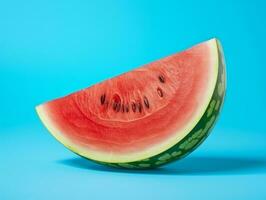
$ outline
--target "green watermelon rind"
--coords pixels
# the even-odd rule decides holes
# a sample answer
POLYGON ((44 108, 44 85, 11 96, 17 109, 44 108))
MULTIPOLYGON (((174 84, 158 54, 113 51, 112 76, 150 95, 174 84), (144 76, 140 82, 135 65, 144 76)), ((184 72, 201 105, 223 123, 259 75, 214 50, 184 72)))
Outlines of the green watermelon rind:
POLYGON ((167 150, 161 153, 146 159, 138 161, 122 163, 110 163, 104 162, 94 161, 98 163, 113 167, 132 169, 144 169, 155 168, 163 165, 183 158, 192 152, 207 138, 216 122, 224 102, 226 83, 226 79, 225 64, 223 52, 220 42, 216 40, 218 48, 219 61, 218 70, 218 76, 216 81, 216 85, 211 99, 205 112, 199 121, 193 129, 183 139, 173 146, 167 150))

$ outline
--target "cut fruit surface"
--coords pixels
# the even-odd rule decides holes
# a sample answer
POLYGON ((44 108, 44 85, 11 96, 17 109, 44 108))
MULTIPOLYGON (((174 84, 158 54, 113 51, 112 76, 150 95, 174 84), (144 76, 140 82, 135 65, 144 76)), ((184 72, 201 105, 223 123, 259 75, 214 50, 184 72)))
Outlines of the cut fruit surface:
POLYGON ((216 119, 224 99, 225 83, 225 75, 223 55, 219 42, 214 38, 182 52, 145 65, 132 71, 125 73, 69 95, 37 106, 37 111, 41 119, 53 136, 71 150, 80 155, 89 159, 112 166, 119 166, 129 168, 147 168, 161 165, 184 156, 193 150, 205 139, 216 119))

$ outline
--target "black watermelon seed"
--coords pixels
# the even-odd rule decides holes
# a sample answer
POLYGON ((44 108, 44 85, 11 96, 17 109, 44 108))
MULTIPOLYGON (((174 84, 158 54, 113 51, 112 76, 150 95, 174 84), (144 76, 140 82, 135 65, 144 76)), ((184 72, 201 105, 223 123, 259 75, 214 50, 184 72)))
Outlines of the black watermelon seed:
POLYGON ((100 99, 101 105, 103 105, 105 101, 106 95, 104 94, 102 95, 101 95, 100 99))
POLYGON ((162 89, 158 87, 157 90, 158 95, 161 97, 163 97, 163 93, 162 89))
POLYGON ((165 83, 165 78, 161 75, 158 76, 160 82, 163 83, 165 83))
POLYGON ((149 104, 149 102, 146 96, 144 96, 143 101, 144 101, 144 105, 148 108, 150 107, 149 104))
POLYGON ((113 104, 113 110, 116 111, 117 107, 117 103, 115 101, 113 104))
POLYGON ((140 113, 142 112, 142 105, 140 101, 138 104, 138 108, 140 113))
POLYGON ((121 107, 121 104, 119 103, 117 103, 116 112, 119 112, 121 107))
POLYGON ((128 113, 129 112, 129 108, 128 103, 125 107, 126 112, 128 113))
POLYGON ((134 103, 132 103, 132 108, 133 112, 136 112, 136 104, 134 103))

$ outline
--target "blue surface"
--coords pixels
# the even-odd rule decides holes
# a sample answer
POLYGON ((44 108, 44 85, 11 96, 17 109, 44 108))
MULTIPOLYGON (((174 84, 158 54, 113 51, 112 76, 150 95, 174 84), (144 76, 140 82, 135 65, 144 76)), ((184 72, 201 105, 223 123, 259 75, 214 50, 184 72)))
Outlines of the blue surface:
POLYGON ((70 199, 81 197, 88 199, 137 199, 170 199, 200 199, 266 199, 266 136, 265 119, 266 107, 264 102, 266 97, 265 66, 266 4, 262 1, 234 1, 165 1, 99 1, 95 2, 79 1, 27 1, 9 0, 11 1, 0 1, 0 66, 1 109, 0 122, 0 199, 70 199), (114 170, 102 167, 78 157, 64 148, 51 137, 38 119, 34 110, 35 105, 85 87, 183 49, 212 37, 218 37, 223 44, 227 66, 227 94, 223 112, 213 132, 206 142, 190 156, 181 161, 157 170, 140 171, 114 170))

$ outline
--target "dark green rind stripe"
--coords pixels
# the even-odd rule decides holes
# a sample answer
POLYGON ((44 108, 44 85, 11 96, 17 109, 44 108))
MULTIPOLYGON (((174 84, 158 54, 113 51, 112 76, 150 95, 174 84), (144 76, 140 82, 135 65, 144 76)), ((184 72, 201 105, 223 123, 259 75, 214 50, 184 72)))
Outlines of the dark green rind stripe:
POLYGON ((110 163, 100 162, 96 161, 96 162, 113 167, 125 168, 132 169, 144 169, 155 168, 168 163, 182 158, 186 156, 196 149, 208 136, 218 117, 222 107, 224 101, 225 91, 225 66, 223 52, 219 41, 217 41, 219 54, 219 61, 218 76, 214 92, 211 99, 209 104, 204 114, 200 120, 188 135, 175 145, 166 151, 154 156, 147 159, 133 162, 125 163, 110 163))

